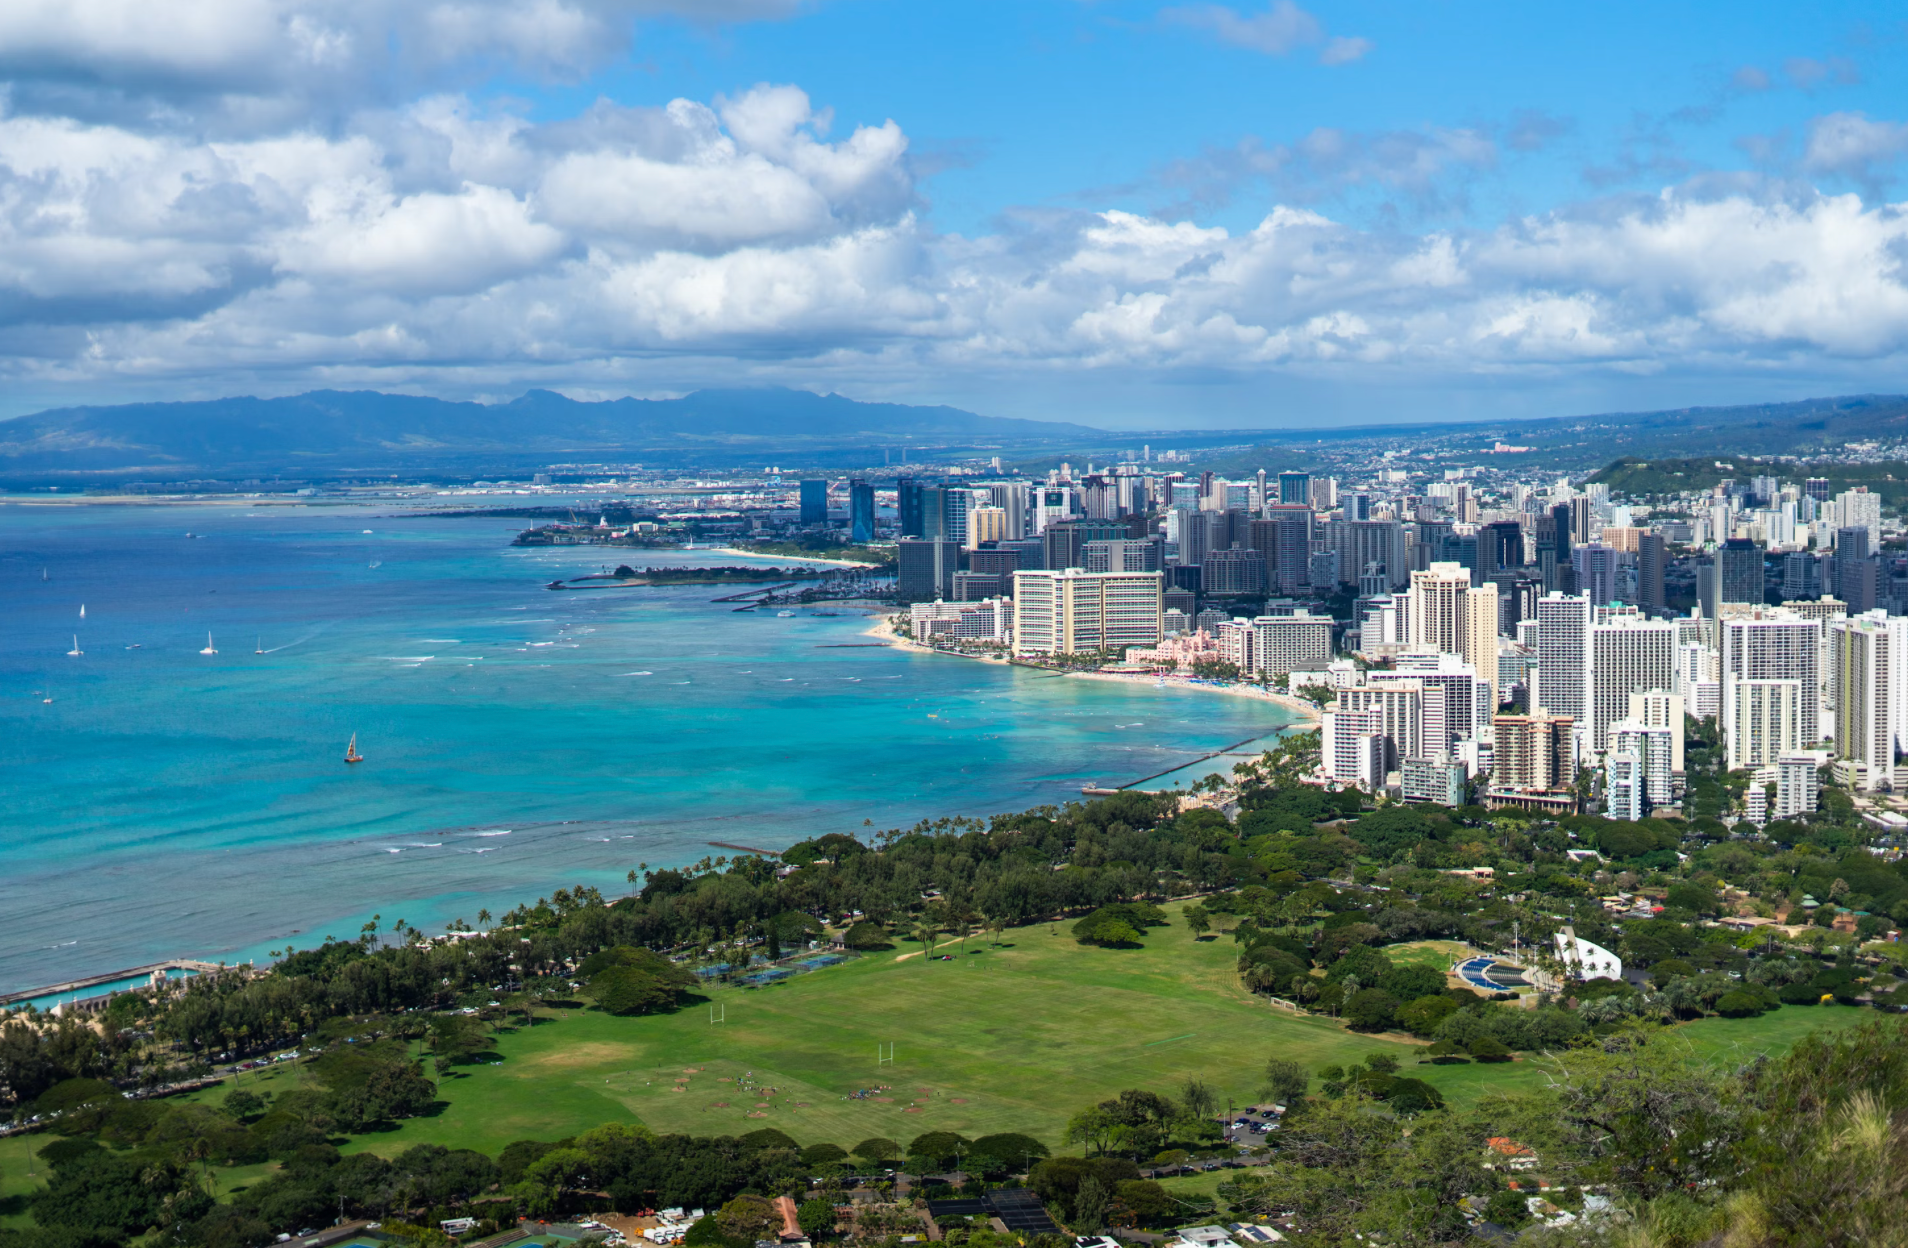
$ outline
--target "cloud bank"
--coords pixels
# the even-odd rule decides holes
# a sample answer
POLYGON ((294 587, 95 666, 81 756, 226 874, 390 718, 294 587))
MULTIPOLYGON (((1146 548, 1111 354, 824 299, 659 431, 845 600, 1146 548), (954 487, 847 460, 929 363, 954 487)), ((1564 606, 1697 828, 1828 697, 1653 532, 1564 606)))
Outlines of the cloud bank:
MULTIPOLYGON (((773 84, 650 108, 601 101, 578 116, 541 124, 475 101, 452 81, 497 57, 552 73, 579 72, 627 42, 631 21, 671 10, 665 0, 450 0, 423 7, 378 0, 208 0, 157 30, 154 7, 128 0, 20 0, 0 15, 0 374, 17 392, 158 395, 359 384, 483 395, 539 384, 620 394, 757 380, 938 398, 954 379, 1297 377, 1364 384, 1642 376, 1707 369, 1771 376, 1900 365, 1908 348, 1908 223, 1902 207, 1768 175, 1694 179, 1649 195, 1604 197, 1475 229, 1364 228, 1333 215, 1333 196, 1348 189, 1433 203, 1459 178, 1568 133, 1570 122, 1527 111, 1506 125, 1360 135, 1322 128, 1288 144, 1244 143, 1160 170, 1158 183, 1196 207, 1256 195, 1272 206, 1247 229, 1199 225, 1181 211, 1013 211, 978 238, 937 232, 905 129, 895 120, 844 127, 796 85, 773 84), (352 83, 396 81, 407 73, 451 83, 398 102, 339 103, 352 83)), ((1799 169, 1879 188, 1908 148, 1908 126, 1847 111, 1816 118, 1799 169)), ((1258 12, 1181 8, 1178 19, 1261 51, 1354 59, 1310 15, 1284 0, 1258 12)), ((727 0, 674 7, 706 22, 785 16, 794 0, 727 0)), ((1797 83, 1840 72, 1789 66, 1797 83)))

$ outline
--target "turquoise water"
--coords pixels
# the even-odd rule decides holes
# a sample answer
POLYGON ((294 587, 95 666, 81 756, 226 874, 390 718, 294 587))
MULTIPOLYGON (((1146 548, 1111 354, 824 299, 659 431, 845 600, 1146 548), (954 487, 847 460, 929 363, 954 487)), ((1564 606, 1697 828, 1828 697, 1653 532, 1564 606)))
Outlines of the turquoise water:
POLYGON ((176 957, 233 958, 355 934, 375 914, 430 930, 579 883, 619 892, 631 867, 691 863, 720 841, 774 848, 830 830, 858 831, 1078 799, 1081 784, 1123 784, 1291 722, 1278 708, 1224 695, 1062 678, 973 661, 867 646, 865 614, 733 612, 716 586, 547 592, 546 582, 597 571, 611 554, 650 564, 709 562, 708 553, 511 548, 511 520, 406 518, 363 507, 0 507, 0 915, 0 992, 176 957), (346 767, 341 756, 354 731, 367 762, 346 767))

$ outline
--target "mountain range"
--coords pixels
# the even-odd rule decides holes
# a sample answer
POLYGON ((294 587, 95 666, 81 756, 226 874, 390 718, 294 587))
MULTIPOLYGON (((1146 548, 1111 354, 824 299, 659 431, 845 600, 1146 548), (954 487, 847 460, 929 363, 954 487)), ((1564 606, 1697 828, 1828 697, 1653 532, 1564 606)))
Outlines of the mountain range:
POLYGON ((1079 425, 988 417, 951 407, 872 403, 790 389, 703 390, 678 399, 578 401, 547 390, 532 390, 510 403, 486 404, 366 391, 320 391, 280 398, 236 397, 205 401, 60 408, 0 422, 0 476, 89 474, 174 480, 201 474, 278 473, 336 476, 356 472, 510 466, 561 458, 721 458, 749 462, 771 451, 831 459, 828 452, 857 448, 859 463, 883 444, 954 448, 1027 447, 1106 438, 1104 432, 1079 425))

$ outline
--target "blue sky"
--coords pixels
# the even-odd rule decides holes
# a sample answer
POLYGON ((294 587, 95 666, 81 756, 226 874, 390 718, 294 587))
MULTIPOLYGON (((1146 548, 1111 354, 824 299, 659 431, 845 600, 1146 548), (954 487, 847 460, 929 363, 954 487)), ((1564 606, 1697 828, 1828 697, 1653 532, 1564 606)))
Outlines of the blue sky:
POLYGON ((541 384, 584 397, 766 383, 1133 428, 1521 416, 1895 390, 1908 386, 1908 227, 1900 179, 1908 145, 1904 16, 1885 4, 1523 5, 874 0, 196 0, 17 0, 0 11, 0 415, 67 403, 354 386, 500 399, 541 384))

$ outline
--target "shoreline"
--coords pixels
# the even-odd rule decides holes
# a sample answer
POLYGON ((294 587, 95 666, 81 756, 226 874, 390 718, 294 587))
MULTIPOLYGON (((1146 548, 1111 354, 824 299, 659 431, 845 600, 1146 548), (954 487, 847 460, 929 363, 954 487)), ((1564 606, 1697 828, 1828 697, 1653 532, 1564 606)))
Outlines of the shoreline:
POLYGON ((747 558, 767 558, 798 559, 804 562, 848 568, 869 569, 879 568, 883 565, 858 561, 832 559, 803 555, 769 555, 762 552, 724 546, 719 547, 683 547, 677 549, 693 549, 697 551, 705 550, 747 558))
MULTIPOLYGON (((1177 674, 1143 673, 1124 673, 1094 670, 1090 671, 1058 671, 1058 675, 1128 684, 1156 681, 1163 678, 1169 687, 1240 697, 1271 704, 1299 716, 1302 721, 1316 727, 1322 724, 1322 710, 1312 702, 1250 684, 1222 684, 1177 674)), ((900 635, 894 629, 886 613, 877 613, 871 626, 863 635, 881 638, 890 644, 916 653, 942 655, 1005 666, 1015 666, 1010 659, 936 649, 900 635)))

